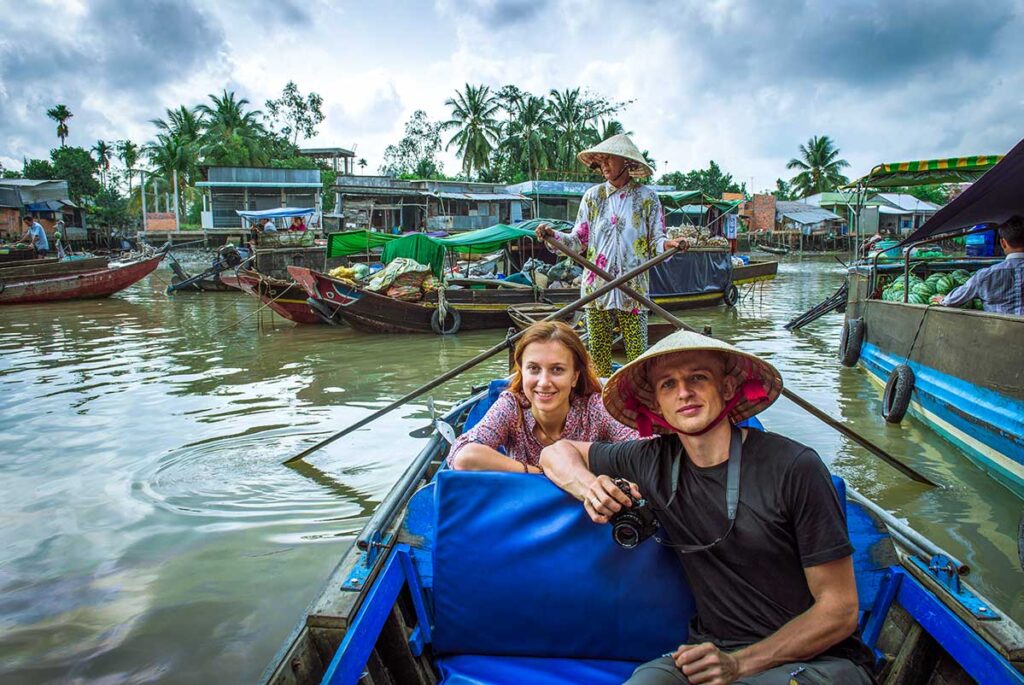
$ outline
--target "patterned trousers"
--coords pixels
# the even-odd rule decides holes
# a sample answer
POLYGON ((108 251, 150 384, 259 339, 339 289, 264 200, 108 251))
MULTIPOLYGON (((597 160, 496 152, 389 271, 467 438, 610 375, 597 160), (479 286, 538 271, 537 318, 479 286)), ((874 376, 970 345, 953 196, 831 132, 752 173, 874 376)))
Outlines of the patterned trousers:
POLYGON ((611 374, 613 337, 616 320, 624 340, 627 360, 632 361, 646 350, 648 345, 648 312, 644 309, 635 314, 622 310, 607 310, 588 308, 586 312, 586 329, 588 336, 588 346, 597 374, 601 377, 607 377, 611 374))

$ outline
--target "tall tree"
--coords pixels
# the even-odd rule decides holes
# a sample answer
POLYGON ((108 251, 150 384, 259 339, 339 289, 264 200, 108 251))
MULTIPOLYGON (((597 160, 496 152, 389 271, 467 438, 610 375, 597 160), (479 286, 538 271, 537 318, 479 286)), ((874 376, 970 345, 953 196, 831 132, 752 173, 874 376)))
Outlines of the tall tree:
POLYGON ((47 111, 47 116, 57 122, 57 127, 56 132, 61 142, 62 148, 69 134, 69 128, 66 122, 74 116, 69 109, 63 104, 58 104, 47 111))
POLYGON ((745 183, 737 183, 729 173, 724 172, 715 161, 711 160, 707 168, 694 170, 685 173, 673 172, 662 176, 659 180, 659 184, 672 185, 678 190, 699 190, 713 198, 720 198, 725 192, 740 193, 746 193, 745 183))
POLYGON ((95 155, 97 166, 100 172, 100 178, 102 186, 106 186, 107 174, 110 168, 110 162, 112 151, 109 145, 104 140, 98 140, 96 144, 91 148, 91 152, 95 155))
POLYGON ((554 136, 553 154, 557 166, 564 171, 577 168, 576 156, 594 136, 590 128, 587 113, 583 105, 580 88, 562 91, 551 90, 549 98, 550 117, 554 136))
POLYGON ((427 178, 443 178, 443 167, 436 157, 442 147, 439 123, 431 122, 423 110, 416 110, 405 125, 405 135, 397 144, 387 146, 383 156, 383 163, 379 170, 383 174, 389 174, 398 177, 427 178))
POLYGON ((800 157, 791 159, 787 164, 787 168, 800 170, 790 181, 794 192, 800 197, 806 197, 815 193, 831 191, 841 185, 848 183, 849 179, 840 172, 850 165, 846 160, 839 158, 839 150, 828 135, 811 137, 806 144, 799 145, 800 157))
POLYGON ((264 166, 270 159, 265 143, 268 133, 259 121, 261 111, 246 109, 249 102, 246 98, 236 98, 235 93, 224 90, 220 96, 209 95, 212 105, 202 104, 197 107, 197 113, 206 118, 206 125, 201 141, 200 151, 205 162, 210 165, 264 166))
POLYGON ((312 92, 307 96, 303 96, 294 82, 289 81, 284 88, 280 97, 275 100, 266 100, 267 119, 273 129, 279 126, 279 132, 286 138, 290 137, 293 145, 297 143, 300 132, 305 140, 311 138, 316 134, 316 128, 325 118, 321 110, 323 99, 319 94, 312 92))
POLYGON ((127 170, 128 190, 129 197, 132 192, 133 172, 133 168, 138 161, 140 153, 139 147, 133 142, 127 139, 118 141, 116 145, 117 155, 127 170))
POLYGON ((358 162, 357 163, 361 170, 365 172, 365 168, 366 168, 368 164, 366 159, 364 158, 359 158, 358 162))
POLYGON ((70 197, 78 204, 85 197, 91 198, 101 191, 101 186, 95 176, 98 165, 87 149, 79 147, 71 147, 63 146, 54 149, 50 152, 54 178, 68 181, 70 197))
POLYGON ((549 165, 547 138, 550 132, 550 124, 547 114, 547 104, 542 97, 527 95, 513 105, 513 117, 507 127, 506 137, 502 142, 511 163, 519 168, 527 170, 527 178, 534 179, 539 170, 549 165))
POLYGON ((495 116, 501 105, 487 86, 473 86, 467 83, 464 92, 456 92, 455 97, 447 99, 445 103, 451 110, 451 118, 441 124, 441 130, 457 129, 445 148, 447 149, 456 144, 458 154, 462 159, 462 169, 467 176, 471 176, 474 170, 480 171, 487 168, 491 151, 498 141, 500 133, 500 126, 495 116))
POLYGON ((189 108, 183 105, 175 109, 166 109, 166 119, 157 118, 151 121, 157 128, 169 134, 180 138, 185 142, 198 142, 203 134, 205 123, 203 116, 199 112, 197 107, 189 108))

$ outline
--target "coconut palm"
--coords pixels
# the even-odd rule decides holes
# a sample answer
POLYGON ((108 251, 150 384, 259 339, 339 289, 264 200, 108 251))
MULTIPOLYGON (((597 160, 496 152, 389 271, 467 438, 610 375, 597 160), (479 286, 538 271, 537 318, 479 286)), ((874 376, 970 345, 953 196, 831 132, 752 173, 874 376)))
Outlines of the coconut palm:
MULTIPOLYGON (((196 151, 197 143, 173 134, 162 133, 157 135, 155 140, 145 146, 144 151, 150 163, 155 168, 152 174, 171 187, 177 170, 179 199, 183 200, 186 196, 185 191, 191 184, 189 180, 198 172, 198 160, 196 151)), ((181 213, 184 214, 184 208, 180 207, 181 213)))
POLYGON ((139 158, 140 151, 138 146, 130 140, 122 140, 117 142, 116 147, 117 155, 128 172, 127 176, 128 184, 128 191, 129 197, 132 193, 132 184, 133 174, 132 170, 139 158))
POLYGON ((65 141, 69 134, 69 128, 66 121, 74 116, 71 112, 64 104, 58 104, 47 111, 47 116, 57 122, 57 127, 56 132, 61 142, 61 146, 65 147, 65 141))
POLYGON ((569 170, 577 166, 576 155, 595 139, 597 134, 590 121, 591 115, 581 97, 580 88, 562 91, 550 90, 549 114, 554 135, 554 159, 562 170, 569 170))
POLYGON ((106 187, 106 181, 107 173, 110 168, 110 162, 112 151, 109 145, 104 140, 98 140, 96 144, 92 146, 91 151, 94 155, 100 172, 102 185, 106 187))
POLYGON ((503 145, 507 148, 510 159, 528 170, 529 178, 534 178, 537 171, 549 165, 548 150, 548 137, 550 133, 550 124, 547 114, 547 103, 543 97, 527 95, 512 106, 511 117, 503 145))
POLYGON ((600 134, 598 142, 606 140, 616 135, 626 134, 627 135, 632 135, 632 131, 626 131, 623 125, 618 120, 609 120, 600 122, 600 134))
POLYGON ((358 165, 364 172, 365 174, 365 169, 368 164, 367 160, 364 158, 360 158, 357 163, 358 165))
POLYGON ((150 120, 157 128, 187 141, 198 142, 202 135, 205 122, 202 115, 198 112, 198 108, 188 108, 181 105, 178 109, 166 109, 166 119, 156 119, 150 120))
POLYGON ((462 159, 463 172, 468 176, 475 170, 480 171, 488 166, 491 151, 498 141, 500 134, 500 125, 495 116, 501 106, 487 86, 472 86, 467 83, 464 92, 456 92, 455 98, 450 98, 444 103, 451 108, 451 118, 440 125, 441 130, 457 129, 445 148, 457 145, 457 153, 462 159))
POLYGON ((793 158, 786 164, 787 168, 801 170, 790 181, 793 191, 800 197, 806 197, 815 193, 831 191, 841 185, 848 183, 848 179, 840 171, 850 165, 846 160, 838 158, 840 152, 828 135, 811 137, 806 144, 800 145, 800 158, 793 158))
POLYGON ((212 106, 204 104, 198 106, 195 111, 205 119, 205 127, 201 140, 200 151, 206 163, 245 166, 262 166, 269 161, 264 141, 268 134, 260 120, 263 113, 259 110, 246 110, 249 102, 246 98, 236 99, 235 93, 224 90, 221 96, 209 95, 212 106))

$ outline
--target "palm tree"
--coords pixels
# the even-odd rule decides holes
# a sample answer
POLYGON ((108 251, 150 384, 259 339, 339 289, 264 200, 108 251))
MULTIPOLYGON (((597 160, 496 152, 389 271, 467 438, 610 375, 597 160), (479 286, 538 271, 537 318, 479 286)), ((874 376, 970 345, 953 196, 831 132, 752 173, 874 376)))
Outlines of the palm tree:
POLYGON ((128 191, 129 197, 132 193, 132 182, 133 174, 132 170, 139 158, 139 148, 135 143, 130 140, 122 140, 117 142, 116 147, 117 155, 125 167, 128 172, 127 178, 128 182, 128 191))
POLYGON ((47 111, 47 116, 57 122, 57 127, 56 132, 61 142, 61 146, 65 147, 65 141, 69 134, 69 128, 66 121, 74 116, 71 112, 64 104, 58 104, 47 111))
POLYGON ((236 99, 234 92, 224 90, 221 96, 208 95, 214 106, 203 104, 196 107, 196 112, 206 119, 205 129, 201 139, 200 151, 208 163, 234 164, 245 166, 260 166, 269 161, 267 151, 263 141, 268 132, 260 122, 262 112, 258 110, 245 110, 249 102, 246 98, 236 99))
POLYGON ((529 179, 535 178, 536 172, 549 165, 548 148, 548 135, 550 131, 550 124, 547 114, 547 104, 542 97, 528 95, 512 107, 512 117, 507 128, 507 136, 503 142, 514 162, 526 167, 529 179))
MULTIPOLYGON (((177 171, 179 199, 184 200, 185 196, 185 190, 189 185, 188 180, 196 170, 197 161, 196 152, 196 144, 185 140, 181 137, 171 134, 161 133, 156 136, 156 140, 149 143, 144 147, 144 151, 150 163, 154 167, 153 176, 173 187, 174 172, 177 171)), ((180 207, 181 214, 184 214, 184 208, 180 207)))
POLYGON ((446 149, 453 145, 457 145, 457 154, 463 159, 462 167, 465 174, 470 176, 475 168, 478 172, 487 167, 492 149, 497 144, 500 133, 500 125, 495 116, 500 107, 498 102, 487 86, 472 86, 466 83, 464 93, 456 92, 455 98, 450 98, 444 103, 452 109, 451 119, 441 124, 440 130, 458 129, 446 145, 446 149))
POLYGON ((626 131, 623 125, 618 120, 609 120, 600 122, 600 138, 598 142, 606 140, 616 135, 624 134, 628 135, 632 135, 632 131, 626 131))
POLYGON ((365 173, 365 169, 367 165, 368 164, 366 159, 361 157, 358 161, 358 165, 365 173))
POLYGON ((104 140, 99 140, 91 149, 95 156, 100 172, 102 185, 106 187, 106 175, 110 168, 110 160, 112 151, 109 145, 104 140))
POLYGON ((810 137, 806 145, 800 145, 800 158, 793 158, 786 165, 788 169, 800 169, 799 173, 791 179, 792 190, 801 198, 817 193, 830 191, 841 185, 848 183, 848 179, 840 171, 850 165, 846 160, 838 158, 840 152, 828 135, 810 137))
POLYGON ((198 142, 202 135, 205 122, 202 115, 197 112, 198 108, 189 108, 182 106, 174 110, 166 109, 166 119, 156 119, 150 120, 157 128, 167 132, 187 141, 198 142))
POLYGON ((554 156, 556 162, 562 170, 569 170, 577 166, 576 155, 598 135, 590 123, 590 116, 581 100, 580 89, 560 91, 550 90, 549 113, 553 128, 555 144, 554 156))

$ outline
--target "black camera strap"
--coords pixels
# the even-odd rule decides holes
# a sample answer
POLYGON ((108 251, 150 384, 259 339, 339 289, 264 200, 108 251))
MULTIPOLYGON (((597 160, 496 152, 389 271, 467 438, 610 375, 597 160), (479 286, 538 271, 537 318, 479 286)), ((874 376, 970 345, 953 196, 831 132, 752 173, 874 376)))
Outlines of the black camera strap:
MULTIPOLYGON (((673 543, 656 535, 653 538, 660 544, 673 548, 684 554, 699 552, 710 549, 721 542, 732 532, 738 510, 740 487, 740 475, 742 444, 742 431, 733 424, 731 432, 727 472, 726 495, 726 508, 728 520, 728 526, 724 533, 709 544, 697 545, 673 543)), ((672 481, 675 488, 666 506, 670 506, 677 493, 682 459, 684 455, 680 453, 674 458, 672 468, 672 481)))

